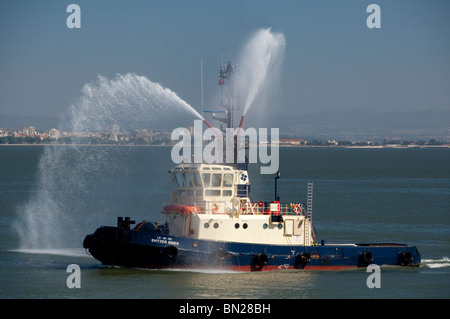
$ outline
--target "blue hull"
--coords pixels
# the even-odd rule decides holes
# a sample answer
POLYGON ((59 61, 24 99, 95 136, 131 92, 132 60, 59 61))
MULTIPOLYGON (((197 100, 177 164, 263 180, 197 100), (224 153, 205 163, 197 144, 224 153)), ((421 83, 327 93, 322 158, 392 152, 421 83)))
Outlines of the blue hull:
POLYGON ((361 267, 366 267, 370 264, 397 266, 409 266, 418 267, 421 261, 421 257, 416 247, 400 244, 354 244, 334 245, 330 244, 309 246, 286 246, 228 242, 220 242, 171 236, 165 232, 135 230, 118 227, 101 226, 93 234, 86 236, 83 245, 93 257, 106 265, 157 269, 162 268, 189 268, 226 269, 240 271, 260 271, 284 269, 324 269, 331 270, 361 267))

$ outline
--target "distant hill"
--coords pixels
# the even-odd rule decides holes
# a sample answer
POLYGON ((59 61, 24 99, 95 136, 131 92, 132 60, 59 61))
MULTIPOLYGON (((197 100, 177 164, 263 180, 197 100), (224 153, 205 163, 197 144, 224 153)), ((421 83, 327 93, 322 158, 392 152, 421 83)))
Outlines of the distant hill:
POLYGON ((429 110, 404 112, 400 111, 345 110, 338 110, 336 109, 305 114, 290 115, 285 117, 281 114, 272 118, 280 128, 280 134, 302 137, 308 139, 314 138, 321 139, 364 140, 381 140, 391 138, 409 139, 416 140, 422 139, 427 140, 434 138, 440 140, 445 141, 449 138, 450 116, 450 110, 429 110), (278 116, 281 120, 276 120, 278 116))

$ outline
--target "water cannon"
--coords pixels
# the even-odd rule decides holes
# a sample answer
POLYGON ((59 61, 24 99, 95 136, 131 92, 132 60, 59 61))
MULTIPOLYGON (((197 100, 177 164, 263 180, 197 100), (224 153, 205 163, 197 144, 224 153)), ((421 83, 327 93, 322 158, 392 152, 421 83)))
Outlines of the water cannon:
POLYGON ((209 122, 205 119, 203 119, 203 121, 208 127, 212 129, 216 136, 221 136, 222 134, 215 129, 217 128, 212 127, 209 122))

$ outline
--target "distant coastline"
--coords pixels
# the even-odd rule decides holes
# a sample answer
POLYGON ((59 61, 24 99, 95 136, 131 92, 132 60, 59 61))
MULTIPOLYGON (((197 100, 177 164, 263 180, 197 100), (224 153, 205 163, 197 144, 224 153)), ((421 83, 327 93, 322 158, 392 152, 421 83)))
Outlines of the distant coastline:
MULTIPOLYGON (((40 132, 33 126, 25 127, 19 130, 5 129, 0 128, 0 145, 39 145, 62 146, 72 146, 76 145, 85 146, 172 146, 180 142, 177 140, 172 140, 172 133, 165 131, 140 129, 132 131, 121 131, 118 125, 113 125, 110 130, 99 132, 70 132, 58 130, 54 128, 40 132)), ((382 141, 366 140, 356 140, 326 139, 312 138, 307 140, 298 136, 287 137, 282 135, 277 141, 270 141, 271 143, 275 143, 280 147, 317 147, 364 148, 368 149, 385 148, 423 148, 434 147, 449 148, 448 138, 443 141, 432 138, 428 140, 423 139, 417 140, 394 138, 389 138, 382 141)), ((264 140, 253 141, 249 138, 248 142, 253 143, 265 144, 269 142, 264 140)))
MULTIPOLYGON (((426 149, 441 148, 450 148, 450 144, 444 144, 440 145, 422 145, 418 146, 392 145, 365 146, 357 146, 335 145, 293 145, 279 145, 279 148, 335 148, 358 149, 421 149, 428 148, 426 149)), ((168 145, 152 144, 30 144, 22 143, 20 144, 0 144, 0 146, 40 146, 63 147, 79 147, 77 146, 86 147, 173 147, 172 143, 168 145)))

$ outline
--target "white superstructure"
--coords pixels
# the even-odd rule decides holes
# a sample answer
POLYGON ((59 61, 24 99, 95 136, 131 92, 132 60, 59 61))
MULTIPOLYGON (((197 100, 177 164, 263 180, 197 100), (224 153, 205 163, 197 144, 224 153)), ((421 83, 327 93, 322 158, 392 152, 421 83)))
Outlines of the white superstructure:
POLYGON ((163 214, 166 216, 171 235, 200 239, 219 241, 259 244, 286 245, 310 245, 314 243, 312 228, 312 220, 307 218, 304 205, 299 203, 282 204, 276 200, 269 203, 257 202, 252 202, 249 197, 250 180, 247 171, 238 169, 228 165, 200 164, 181 164, 170 171, 177 188, 171 192, 171 204, 164 207, 163 214))

